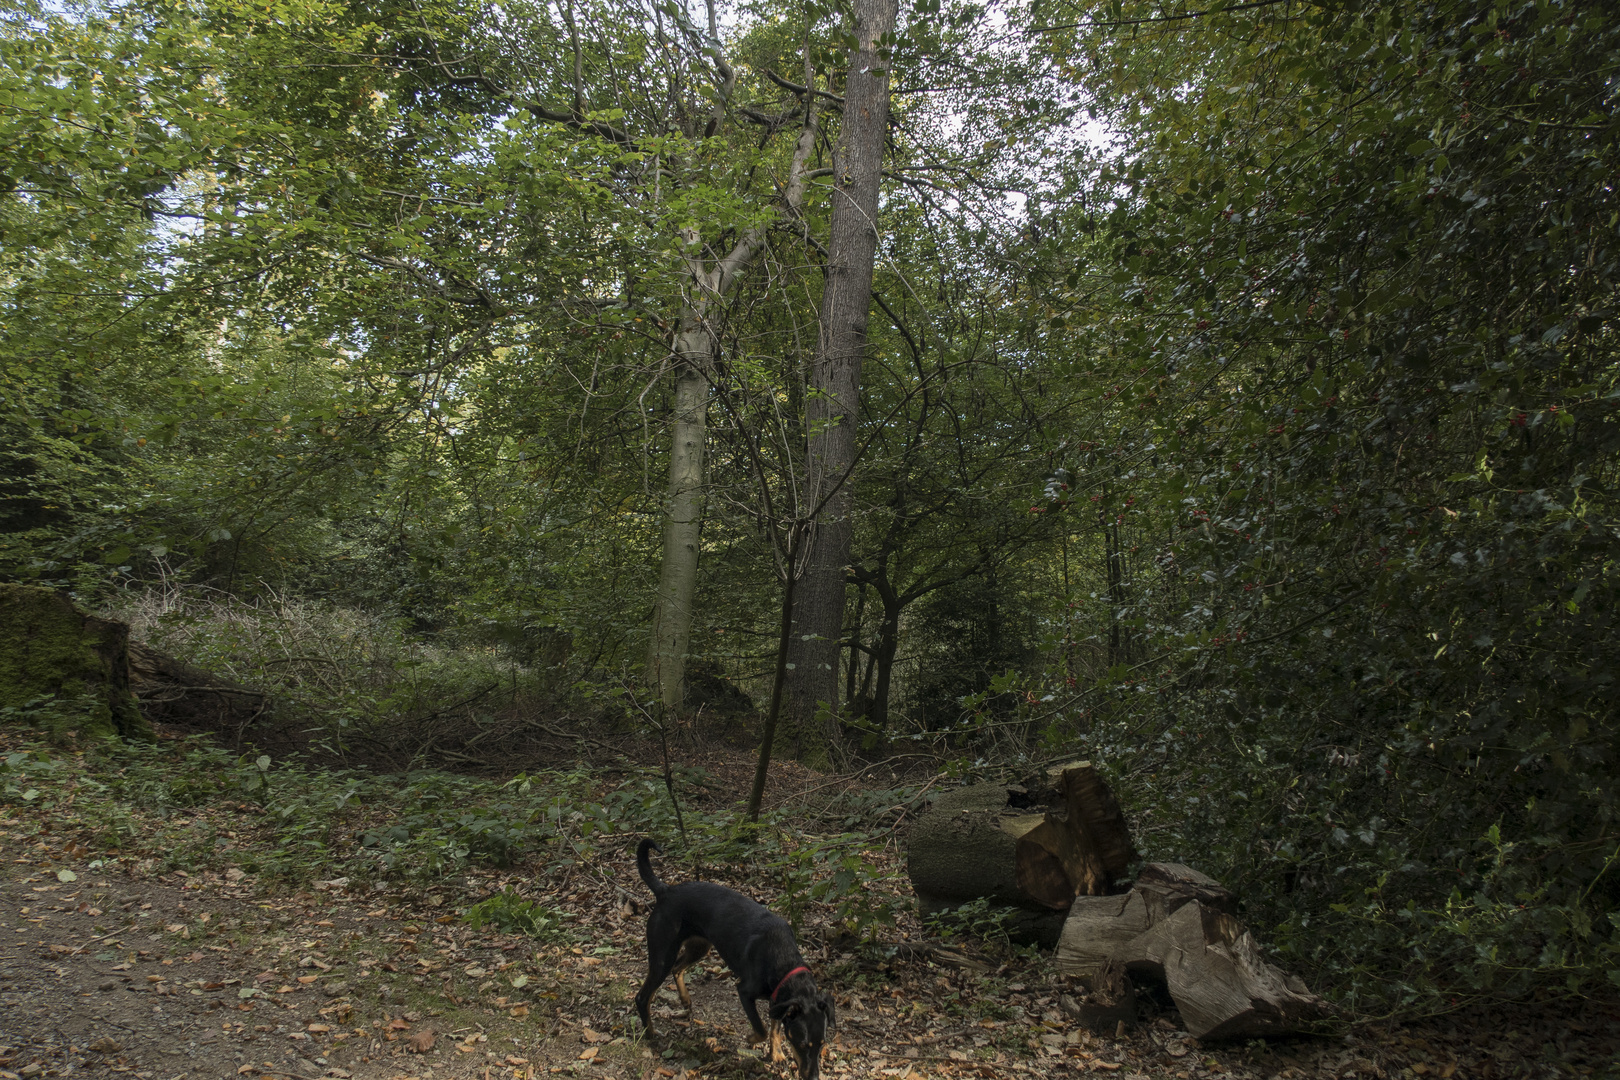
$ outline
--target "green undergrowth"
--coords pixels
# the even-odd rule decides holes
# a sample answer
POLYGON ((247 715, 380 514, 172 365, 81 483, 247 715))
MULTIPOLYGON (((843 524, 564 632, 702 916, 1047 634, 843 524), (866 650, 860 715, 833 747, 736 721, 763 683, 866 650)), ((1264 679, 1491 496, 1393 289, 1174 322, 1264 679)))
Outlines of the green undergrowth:
MULTIPOLYGON (((890 791, 881 811, 861 816, 844 803, 831 801, 819 814, 799 807, 744 828, 736 808, 684 805, 679 821, 663 777, 642 771, 610 780, 582 769, 523 773, 503 782, 427 770, 382 774, 228 752, 198 738, 147 745, 109 739, 66 749, 12 728, 0 761, 0 833, 31 845, 34 862, 126 868, 142 874, 218 874, 233 880, 253 879, 269 891, 338 880, 350 891, 381 887, 460 889, 472 900, 486 874, 530 878, 625 855, 642 834, 658 838, 677 878, 695 873, 779 892, 782 913, 797 924, 811 916, 871 939, 909 903, 896 859, 881 854, 894 807, 912 793, 890 791)), ((476 924, 557 941, 568 936, 568 919, 542 899, 499 892, 473 903, 465 917, 476 924)), ((714 783, 700 770, 675 772, 676 797, 714 783)))

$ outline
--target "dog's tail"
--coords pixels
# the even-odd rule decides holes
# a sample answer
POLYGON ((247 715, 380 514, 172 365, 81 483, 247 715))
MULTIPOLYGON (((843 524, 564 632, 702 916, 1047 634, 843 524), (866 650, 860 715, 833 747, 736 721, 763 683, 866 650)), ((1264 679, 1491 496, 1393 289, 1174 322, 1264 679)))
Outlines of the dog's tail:
POLYGON ((668 886, 659 879, 653 869, 650 860, 650 852, 655 851, 662 853, 662 849, 648 837, 640 841, 637 851, 637 865, 642 879, 657 899, 661 900, 668 890, 668 886))

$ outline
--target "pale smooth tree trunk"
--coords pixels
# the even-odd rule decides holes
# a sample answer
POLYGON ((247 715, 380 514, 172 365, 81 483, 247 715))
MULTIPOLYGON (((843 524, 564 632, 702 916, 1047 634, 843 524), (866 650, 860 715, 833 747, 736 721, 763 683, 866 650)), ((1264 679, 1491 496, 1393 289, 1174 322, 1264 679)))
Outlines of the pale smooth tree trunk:
POLYGON ((667 710, 679 709, 683 698, 685 662, 689 647, 698 570, 703 506, 704 456, 713 344, 704 323, 702 302, 685 310, 676 343, 676 364, 669 475, 662 546, 663 558, 649 647, 648 678, 667 710))
POLYGON ((819 340, 806 407, 808 442, 805 492, 814 515, 804 573, 795 599, 788 688, 789 706, 801 756, 814 763, 825 759, 838 730, 835 715, 815 723, 821 708, 837 712, 839 651, 852 542, 852 473, 855 462, 860 373, 865 353, 876 247, 878 201, 889 114, 889 58, 878 56, 879 41, 895 29, 898 0, 854 0, 857 48, 851 59, 834 170, 827 276, 821 307, 819 340))
MULTIPOLYGON (((701 235, 695 227, 680 231, 692 291, 675 342, 675 399, 660 578, 649 644, 647 676, 666 710, 679 710, 684 703, 685 673, 697 587, 703 510, 704 449, 713 364, 713 339, 708 319, 763 248, 768 222, 749 229, 723 257, 711 260, 704 256, 701 235)), ((805 117, 782 190, 782 211, 791 217, 800 214, 808 179, 806 167, 814 150, 818 129, 814 97, 806 94, 805 117)))

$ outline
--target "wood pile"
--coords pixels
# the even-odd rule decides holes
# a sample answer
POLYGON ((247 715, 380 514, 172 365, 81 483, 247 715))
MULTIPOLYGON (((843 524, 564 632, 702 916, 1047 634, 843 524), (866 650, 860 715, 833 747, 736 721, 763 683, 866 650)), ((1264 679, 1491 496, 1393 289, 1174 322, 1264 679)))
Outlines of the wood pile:
POLYGON ((908 869, 925 916, 982 898, 1010 910, 1007 928, 1012 939, 1055 947, 1058 969, 1078 978, 1083 992, 1064 1001, 1066 1011, 1094 1029, 1109 1030, 1136 1017, 1136 983, 1148 978, 1165 984, 1190 1034, 1203 1040, 1287 1033, 1326 1013, 1328 1007, 1296 978, 1265 962, 1251 933, 1237 919, 1237 898, 1211 878, 1179 863, 1148 863, 1131 882, 1126 875, 1139 859, 1117 800, 1090 762, 1078 761, 1051 768, 1025 785, 975 785, 944 792, 914 825, 908 838, 908 869))

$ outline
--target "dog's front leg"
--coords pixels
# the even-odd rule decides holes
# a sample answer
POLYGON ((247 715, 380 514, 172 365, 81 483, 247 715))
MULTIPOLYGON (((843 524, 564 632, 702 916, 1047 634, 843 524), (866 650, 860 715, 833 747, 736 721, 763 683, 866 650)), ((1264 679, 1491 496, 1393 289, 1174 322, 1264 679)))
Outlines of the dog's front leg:
POLYGON ((739 996, 742 1007, 748 1019, 752 1029, 752 1033, 748 1040, 749 1045, 757 1045, 767 1038, 767 1031, 758 1013, 755 997, 739 985, 739 996))

